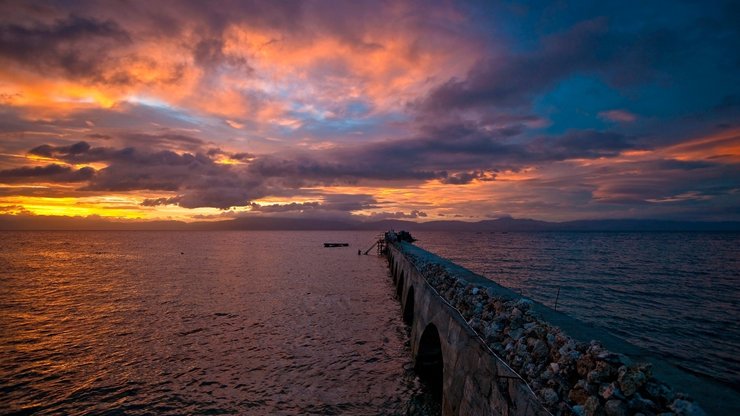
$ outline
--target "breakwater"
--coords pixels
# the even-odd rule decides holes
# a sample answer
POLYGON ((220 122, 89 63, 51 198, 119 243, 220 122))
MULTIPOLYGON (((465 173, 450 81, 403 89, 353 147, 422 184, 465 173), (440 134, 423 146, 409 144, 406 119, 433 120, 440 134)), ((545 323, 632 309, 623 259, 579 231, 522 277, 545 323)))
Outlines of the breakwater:
POLYGON ((727 387, 699 379, 602 330, 592 327, 535 302, 525 299, 508 289, 408 243, 395 241, 395 235, 389 234, 388 256, 392 275, 397 288, 405 319, 410 326, 413 359, 421 378, 431 385, 439 385, 443 414, 603 414, 610 415, 643 414, 737 414, 737 403, 720 400, 727 391, 727 387), (701 408, 692 398, 701 400, 701 408))

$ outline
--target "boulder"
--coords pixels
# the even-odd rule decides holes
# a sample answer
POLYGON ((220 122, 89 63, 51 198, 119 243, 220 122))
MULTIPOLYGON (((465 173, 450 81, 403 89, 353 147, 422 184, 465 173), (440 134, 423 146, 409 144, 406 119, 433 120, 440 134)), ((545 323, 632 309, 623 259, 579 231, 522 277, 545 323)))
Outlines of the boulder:
POLYGON ((629 416, 629 410, 627 405, 624 401, 616 399, 612 399, 607 401, 604 406, 604 409, 606 416, 629 416))
POLYGON ((590 396, 586 401, 584 405, 584 414, 587 416, 604 416, 604 410, 599 400, 596 396, 590 396))
POLYGON ((532 344, 532 354, 536 360, 543 360, 549 356, 549 350, 545 342, 537 338, 532 344))
POLYGON ((586 400, 591 396, 587 390, 585 380, 580 380, 570 391, 568 395, 568 399, 572 402, 581 405, 585 404, 586 400))
POLYGON ((619 389, 617 383, 614 382, 607 384, 606 383, 601 385, 599 391, 599 395, 606 400, 617 399, 623 400, 626 398, 619 389))
POLYGON ((641 412, 649 414, 654 413, 658 410, 654 402, 650 400, 643 398, 639 393, 635 393, 628 402, 629 409, 633 412, 641 412))
POLYGON ((657 403, 664 406, 673 401, 675 397, 675 394, 671 388, 665 384, 659 382, 654 379, 650 379, 644 386, 643 390, 646 392, 650 399, 654 400, 657 403))
POLYGON ((545 404, 548 406, 552 406, 556 404, 560 400, 558 395, 553 388, 545 388, 540 391, 540 396, 545 404))
POLYGON ((634 394, 644 385, 647 380, 646 376, 638 367, 634 366, 626 367, 628 366, 621 366, 618 371, 618 380, 621 391, 628 397, 634 394))

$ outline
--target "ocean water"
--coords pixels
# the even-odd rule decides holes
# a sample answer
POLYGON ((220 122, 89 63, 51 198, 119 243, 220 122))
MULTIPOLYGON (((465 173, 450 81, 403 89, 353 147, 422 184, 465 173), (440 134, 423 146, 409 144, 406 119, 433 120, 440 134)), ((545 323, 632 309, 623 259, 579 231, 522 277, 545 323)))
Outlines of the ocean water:
MULTIPOLYGON (((350 415, 405 414, 411 406, 422 407, 427 398, 412 370, 408 338, 385 262, 374 256, 357 256, 357 249, 368 247, 376 233, 364 232, 1 232, 0 237, 0 414, 346 414, 350 415), (323 249, 323 241, 349 241, 350 248, 323 249)), ((663 355, 667 360, 703 376, 717 379, 737 389, 740 381, 740 323, 740 234, 612 233, 419 233, 417 244, 553 307, 559 288, 558 309, 663 355)))
POLYGON ((376 234, 358 232, 5 232, 0 233, 0 414, 203 414, 404 414, 410 403, 423 393, 413 373, 407 334, 384 259, 373 256, 357 256, 357 249, 368 247, 376 234), (349 241, 350 248, 323 248, 323 241, 349 241))
POLYGON ((668 361, 693 373, 720 381, 740 392, 740 234, 731 233, 477 233, 414 232, 418 245, 553 308, 557 299, 557 309, 586 322, 603 327, 620 337, 663 356, 668 361))

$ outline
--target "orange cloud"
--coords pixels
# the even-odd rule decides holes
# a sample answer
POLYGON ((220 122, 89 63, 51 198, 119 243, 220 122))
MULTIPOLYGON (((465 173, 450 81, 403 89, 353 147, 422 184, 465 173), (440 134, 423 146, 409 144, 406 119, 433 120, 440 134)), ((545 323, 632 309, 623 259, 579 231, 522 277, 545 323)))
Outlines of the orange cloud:
POLYGON ((719 133, 694 139, 665 148, 661 152, 674 158, 680 160, 708 160, 725 163, 736 163, 740 162, 740 129, 733 129, 719 133))

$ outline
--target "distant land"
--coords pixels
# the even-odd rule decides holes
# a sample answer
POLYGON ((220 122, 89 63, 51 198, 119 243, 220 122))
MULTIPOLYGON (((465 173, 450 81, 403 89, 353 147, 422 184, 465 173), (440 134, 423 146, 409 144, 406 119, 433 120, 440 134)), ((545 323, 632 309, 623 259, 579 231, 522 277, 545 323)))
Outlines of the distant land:
POLYGON ((645 232, 717 231, 732 232, 740 232, 740 221, 707 222, 636 219, 586 220, 560 222, 550 222, 527 219, 504 218, 474 222, 454 221, 440 221, 416 222, 400 220, 385 220, 369 222, 298 218, 258 217, 246 217, 216 221, 185 222, 179 221, 118 221, 97 217, 18 216, 10 215, 0 215, 0 230, 198 230, 373 230, 444 231, 477 232, 538 232, 561 231, 594 232, 602 231, 645 232))

